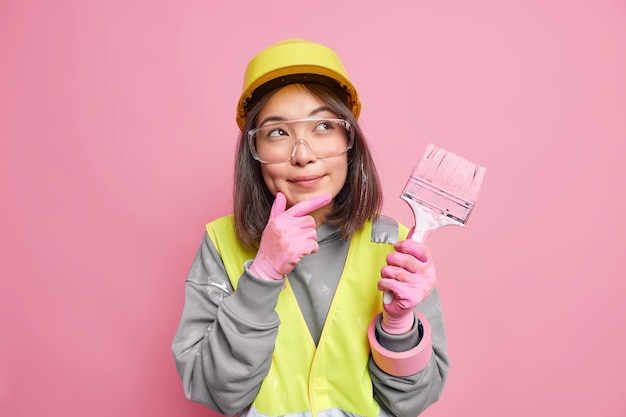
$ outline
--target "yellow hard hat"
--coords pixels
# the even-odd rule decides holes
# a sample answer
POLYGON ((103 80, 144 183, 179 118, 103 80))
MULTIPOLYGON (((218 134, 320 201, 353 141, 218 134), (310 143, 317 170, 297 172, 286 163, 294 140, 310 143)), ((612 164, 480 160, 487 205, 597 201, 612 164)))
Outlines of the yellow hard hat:
POLYGON ((253 96, 261 96, 277 85, 309 81, 313 82, 332 83, 336 82, 335 89, 338 85, 346 93, 346 102, 355 117, 358 118, 361 106, 356 89, 348 78, 346 71, 340 58, 334 51, 325 46, 315 42, 298 39, 289 39, 270 46, 259 53, 248 64, 244 77, 243 90, 237 106, 236 122, 241 130, 244 126, 246 113, 250 104, 256 101, 253 96))

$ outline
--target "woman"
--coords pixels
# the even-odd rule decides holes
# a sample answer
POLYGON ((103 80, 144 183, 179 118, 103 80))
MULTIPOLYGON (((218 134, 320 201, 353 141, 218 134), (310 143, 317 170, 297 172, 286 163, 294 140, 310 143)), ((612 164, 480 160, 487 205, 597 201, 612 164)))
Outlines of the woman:
POLYGON ((426 246, 406 238, 408 230, 391 218, 379 214, 382 198, 378 177, 363 134, 357 122, 360 110, 358 95, 335 52, 318 43, 289 39, 263 50, 248 65, 236 119, 241 130, 235 170, 234 214, 210 222, 187 279, 185 305, 173 344, 173 352, 187 397, 225 415, 270 416, 297 414, 301 416, 416 416, 440 397, 447 376, 448 364, 444 329, 432 260, 426 246), (383 303, 383 291, 391 297, 383 303))

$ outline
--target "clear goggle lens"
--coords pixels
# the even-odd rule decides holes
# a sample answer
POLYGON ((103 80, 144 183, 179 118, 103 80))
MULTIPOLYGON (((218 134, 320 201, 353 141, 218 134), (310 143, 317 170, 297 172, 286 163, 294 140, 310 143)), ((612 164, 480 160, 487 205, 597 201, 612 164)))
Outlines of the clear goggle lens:
POLYGON ((296 119, 267 124, 248 131, 248 141, 250 150, 254 158, 263 163, 278 163, 289 162, 296 154, 298 145, 306 146, 318 159, 328 158, 342 155, 352 148, 354 141, 354 136, 349 122, 343 119, 335 118, 315 118, 296 119))

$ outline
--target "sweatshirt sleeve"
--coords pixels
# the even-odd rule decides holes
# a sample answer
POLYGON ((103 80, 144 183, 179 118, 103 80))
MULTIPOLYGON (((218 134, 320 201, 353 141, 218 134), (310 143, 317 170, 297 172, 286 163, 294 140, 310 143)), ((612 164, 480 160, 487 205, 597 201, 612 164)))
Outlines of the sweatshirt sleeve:
POLYGON ((262 382, 270 368, 272 354, 279 327, 279 319, 275 309, 284 280, 273 281, 257 279, 248 270, 247 264, 234 292, 221 259, 206 232, 191 268, 185 286, 185 302, 180 321, 171 347, 178 372, 182 380, 185 395, 188 399, 205 405, 213 410, 226 415, 234 415, 251 404, 258 393, 262 382))
MULTIPOLYGON (((384 408, 397 417, 415 417, 440 398, 448 375, 449 367, 444 323, 437 288, 428 297, 418 305, 417 309, 430 327, 431 333, 432 354, 429 361, 423 369, 412 375, 401 377, 389 374, 380 369, 371 356, 369 362, 369 370, 374 386, 374 394, 376 399, 384 408)), ((419 343, 428 343, 423 338, 419 343)))

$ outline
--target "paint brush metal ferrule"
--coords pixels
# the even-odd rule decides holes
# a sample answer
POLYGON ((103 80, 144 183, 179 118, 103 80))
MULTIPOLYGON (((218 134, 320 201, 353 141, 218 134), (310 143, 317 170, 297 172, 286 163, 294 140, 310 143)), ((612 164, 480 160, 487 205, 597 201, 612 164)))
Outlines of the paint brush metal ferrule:
POLYGON ((411 200, 427 207, 442 215, 450 218, 461 225, 465 225, 474 206, 473 204, 455 195, 451 194, 440 188, 420 178, 411 175, 407 183, 401 196, 405 201, 411 200))

